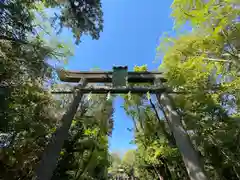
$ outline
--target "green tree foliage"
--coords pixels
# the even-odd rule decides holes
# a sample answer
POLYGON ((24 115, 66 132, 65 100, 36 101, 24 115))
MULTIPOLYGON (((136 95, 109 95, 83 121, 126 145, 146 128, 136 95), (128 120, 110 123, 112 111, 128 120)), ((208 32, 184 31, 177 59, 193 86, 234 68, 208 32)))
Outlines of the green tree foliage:
MULTIPOLYGON (((81 1, 37 1, 15 0, 2 0, 0 6, 0 90, 1 94, 0 131, 0 179, 8 180, 21 179, 32 179, 35 170, 43 151, 56 128, 60 124, 59 120, 63 114, 64 110, 62 108, 69 98, 65 98, 61 101, 52 96, 46 89, 55 79, 53 69, 48 66, 47 61, 51 59, 62 61, 72 55, 72 51, 67 44, 55 39, 60 39, 61 29, 66 27, 71 29, 77 44, 80 40, 81 35, 86 34, 90 34, 94 39, 98 39, 99 35, 103 28, 103 23, 101 5, 101 1, 81 1)), ((79 171, 81 176, 91 177, 97 179, 106 178, 106 169, 108 165, 107 136, 111 134, 112 124, 111 118, 112 110, 111 102, 107 105, 97 106, 97 102, 102 102, 103 97, 96 97, 97 99, 90 105, 86 107, 92 109, 96 116, 90 116, 91 125, 82 123, 89 120, 84 113, 76 118, 76 126, 71 128, 69 139, 64 147, 63 151, 68 150, 66 159, 61 156, 59 163, 62 169, 60 169, 62 175, 71 170, 79 171), (73 163, 75 170, 61 165, 70 155, 74 153, 75 149, 71 153, 71 147, 75 147, 75 145, 79 145, 78 149, 79 153, 74 157, 75 163, 73 163), (93 149, 87 149, 78 142, 84 138, 88 140, 93 149), (82 165, 86 160, 81 161, 82 156, 93 156, 90 165, 82 165), (99 162, 94 165, 94 161, 99 162)))
POLYGON ((113 180, 120 178, 127 179, 125 178, 132 179, 137 179, 137 177, 135 175, 135 150, 128 150, 124 155, 123 157, 120 157, 120 155, 114 152, 110 154, 111 160, 111 165, 109 169, 109 171, 110 179, 114 179, 113 180))
POLYGON ((174 100, 179 113, 182 117, 183 123, 185 127, 191 135, 191 140, 200 153, 204 162, 205 168, 209 175, 210 179, 239 179, 239 153, 240 155, 238 142, 239 140, 239 124, 238 120, 239 114, 239 77, 238 73, 239 65, 239 45, 237 42, 239 39, 239 21, 237 21, 240 12, 236 5, 237 1, 210 1, 206 2, 202 1, 180 1, 174 1, 172 6, 173 10, 172 14, 176 22, 177 28, 189 21, 193 27, 192 32, 181 35, 175 38, 166 37, 158 49, 165 53, 163 63, 161 66, 166 72, 169 87, 181 93, 174 96, 174 100))
POLYGON ((68 140, 65 143, 60 156, 58 166, 55 171, 52 179, 75 179, 73 180, 82 179, 107 179, 107 169, 109 165, 108 156, 108 137, 111 133, 112 127, 112 101, 106 101, 106 96, 97 96, 92 98, 92 102, 83 103, 73 121, 70 131, 68 140))
MULTIPOLYGON (((164 54, 163 62, 159 68, 164 71, 167 82, 166 86, 177 92, 173 97, 177 111, 181 117, 183 126, 187 131, 191 138, 191 142, 198 151, 204 163, 204 167, 210 179, 239 179, 239 153, 239 114, 239 50, 239 18, 240 12, 236 1, 232 0, 214 1, 181 1, 175 0, 172 5, 173 10, 172 15, 175 20, 175 29, 177 33, 186 22, 190 22, 193 29, 189 32, 173 37, 168 36, 164 38, 158 48, 158 52, 164 54)), ((132 117, 134 124, 135 142, 137 146, 134 165, 136 176, 141 179, 184 179, 188 179, 188 176, 169 127, 168 126, 168 114, 165 113, 163 107, 154 103, 154 98, 149 95, 143 96, 132 95, 131 98, 125 96, 125 103, 124 107, 128 115, 132 117), (164 119, 156 113, 162 112, 164 119)), ((135 71, 147 71, 147 66, 135 67, 135 71)))
POLYGON ((119 153, 114 152, 110 154, 109 155, 110 163, 110 167, 108 169, 108 173, 110 177, 110 178, 114 179, 115 178, 119 175, 119 170, 121 167, 122 160, 119 153))
MULTIPOLYGON (((61 42, 57 42, 53 43, 52 35, 58 33, 54 29, 59 23, 61 28, 70 26, 78 42, 81 34, 87 33, 91 34, 93 38, 97 39, 102 28, 102 18, 101 5, 100 1, 88 1, 74 2, 78 5, 73 5, 71 1, 41 1, 9 0, 3 0, 0 9, 0 25, 0 55, 1 60, 0 63, 1 83, 2 91, 11 93, 17 89, 21 89, 24 81, 30 82, 35 81, 42 84, 46 77, 52 74, 46 62, 49 59, 62 59, 68 57, 70 53, 67 47, 61 42), (54 8, 56 17, 54 19, 43 10, 47 8, 54 8), (55 32, 46 38, 47 35, 49 35, 49 31, 45 30, 50 26, 55 32), (56 7, 62 9, 61 13, 58 16, 56 7), (38 22, 39 19, 43 21, 38 22)), ((2 112, 6 112, 2 115, 5 121, 0 122, 5 124, 5 128, 8 127, 8 122, 9 120, 7 110, 3 108, 2 112)), ((4 106, 6 109, 7 105, 4 106)))

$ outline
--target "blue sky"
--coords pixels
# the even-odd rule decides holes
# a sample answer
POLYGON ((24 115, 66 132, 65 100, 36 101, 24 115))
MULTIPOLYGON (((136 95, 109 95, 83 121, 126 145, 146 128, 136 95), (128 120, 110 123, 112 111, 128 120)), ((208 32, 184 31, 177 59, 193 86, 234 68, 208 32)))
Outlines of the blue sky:
MULTIPOLYGON (((113 65, 127 65, 131 71, 135 65, 140 65, 147 64, 150 70, 156 70, 160 63, 161 62, 153 63, 156 56, 156 48, 159 43, 159 39, 164 32, 172 31, 173 21, 170 17, 171 10, 170 7, 172 0, 153 0, 149 1, 143 0, 102 0, 104 16, 104 29, 99 40, 92 40, 91 37, 84 36, 81 44, 75 47, 75 52, 74 57, 70 58, 69 63, 65 68, 69 70, 89 70, 96 67, 105 70, 111 70, 113 65)), ((134 145, 129 144, 134 135, 126 129, 133 126, 130 118, 126 116, 124 110, 120 107, 123 102, 119 97, 115 99, 114 104, 115 111, 114 118, 115 124, 112 138, 110 138, 110 151, 124 152, 129 149, 134 147, 134 145)), ((69 32, 68 37, 72 37, 69 32)))

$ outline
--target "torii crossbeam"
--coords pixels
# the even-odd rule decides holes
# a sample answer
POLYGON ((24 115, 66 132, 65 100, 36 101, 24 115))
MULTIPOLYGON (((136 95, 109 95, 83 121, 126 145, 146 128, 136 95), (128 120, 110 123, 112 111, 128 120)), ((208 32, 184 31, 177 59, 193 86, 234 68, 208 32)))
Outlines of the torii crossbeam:
MULTIPOLYGON (((165 88, 147 87, 139 87, 128 85, 128 83, 136 83, 140 84, 143 83, 147 83, 150 85, 154 85, 155 80, 160 78, 161 82, 166 82, 166 80, 163 76, 163 72, 127 72, 127 65, 122 67, 113 67, 113 71, 84 72, 68 71, 62 70, 58 71, 58 76, 62 82, 78 83, 81 79, 85 79, 87 83, 103 83, 107 84, 111 83, 113 86, 99 86, 83 87, 78 89, 84 94, 87 93, 100 94, 104 94, 108 93, 115 94, 124 94, 129 92, 134 93, 142 94, 147 93, 160 93, 167 90, 165 88), (123 78, 123 72, 126 75, 123 78)), ((52 94, 68 94, 73 93, 72 91, 53 91, 52 94)))
MULTIPOLYGON (((70 82, 77 83, 83 78, 85 78, 86 79, 88 83, 112 83, 114 73, 112 71, 108 71, 88 72, 82 72, 84 71, 79 72, 75 71, 71 71, 59 70, 58 72, 58 76, 62 82, 70 82)), ((155 79, 161 79, 162 82, 166 82, 166 80, 163 75, 163 72, 127 72, 127 81, 130 83, 149 83, 154 84, 155 79)), ((118 67, 114 69, 128 69, 125 67, 118 67)))

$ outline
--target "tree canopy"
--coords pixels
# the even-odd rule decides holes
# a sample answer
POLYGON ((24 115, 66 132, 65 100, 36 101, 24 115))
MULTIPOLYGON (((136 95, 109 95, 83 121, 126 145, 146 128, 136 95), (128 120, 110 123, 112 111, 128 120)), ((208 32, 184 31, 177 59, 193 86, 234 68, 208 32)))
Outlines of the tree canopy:
MULTIPOLYGON (((81 35, 89 35, 94 39, 99 39, 103 26, 103 12, 100 0, 56 0, 40 1, 18 0, 2 0, 0 6, 0 138, 0 179, 7 180, 32 180, 36 174, 36 170, 42 159, 42 155, 54 137, 55 133, 65 124, 61 120, 73 99, 71 95, 54 95, 49 92, 53 90, 73 90, 73 85, 59 83, 56 74, 56 69, 47 64, 50 59, 64 63, 73 55, 71 44, 60 40, 62 30, 67 29, 71 30, 76 44, 81 43, 81 35)), ((180 123, 201 163, 207 178, 213 180, 235 180, 240 179, 240 150, 239 146, 240 138, 239 124, 240 86, 239 68, 240 56, 240 8, 237 0, 194 0, 174 0, 171 7, 175 23, 174 30, 177 36, 164 35, 157 49, 157 55, 164 55, 159 69, 164 71, 164 76, 167 81, 163 84, 176 93, 169 95, 173 101, 174 108, 180 118, 180 123), (182 33, 186 23, 190 24, 192 30, 182 33)), ((65 131, 68 133, 57 159, 55 167, 51 180, 100 180, 115 179, 119 177, 140 180, 152 179, 161 180, 173 179, 193 180, 187 166, 170 121, 171 114, 157 96, 148 93, 143 95, 123 94, 125 112, 132 120, 134 125, 133 131, 136 149, 127 151, 123 157, 109 152, 109 145, 108 138, 113 132, 113 101, 105 95, 93 95, 90 101, 85 94, 70 123, 70 128, 65 131)), ((134 71, 143 72, 148 70, 147 65, 134 67, 134 71)), ((146 83, 140 86, 150 86, 146 83)), ((129 84, 132 86, 140 84, 129 84)))

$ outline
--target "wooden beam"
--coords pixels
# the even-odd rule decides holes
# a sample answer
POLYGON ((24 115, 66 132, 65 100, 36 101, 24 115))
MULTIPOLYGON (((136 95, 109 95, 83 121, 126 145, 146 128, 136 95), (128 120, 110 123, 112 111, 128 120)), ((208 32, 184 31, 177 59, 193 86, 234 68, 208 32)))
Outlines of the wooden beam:
MULTIPOLYGON (((56 73, 58 73, 58 77, 59 77, 61 81, 66 82, 79 82, 81 78, 85 78, 89 83, 111 83, 112 81, 112 77, 113 73, 112 71, 86 72, 68 71, 62 70, 60 70, 56 73)), ((162 82, 166 82, 166 80, 163 76, 163 73, 161 72, 128 72, 128 82, 131 83, 151 83, 153 84, 155 79, 157 78, 162 80, 162 82)))
MULTIPOLYGON (((169 88, 163 87, 150 86, 148 87, 117 87, 117 88, 104 85, 92 85, 94 86, 89 86, 82 88, 77 88, 84 94, 86 94, 91 92, 93 94, 106 94, 110 92, 110 93, 115 94, 125 94, 129 92, 130 92, 133 94, 143 94, 148 92, 153 94, 160 93, 164 92, 172 94, 190 94, 195 92, 189 91, 185 91, 173 90, 169 88)), ((72 94, 73 92, 73 90, 54 90, 50 92, 53 94, 72 94)), ((215 87, 216 88, 211 90, 214 92, 220 89, 218 88, 220 87, 215 87)), ((211 93, 210 90, 207 89, 203 91, 206 93, 211 93)))
MULTIPOLYGON (((95 94, 106 94, 110 92, 110 93, 115 94, 125 94, 131 92, 133 94, 143 94, 148 92, 151 93, 159 93, 167 91, 166 88, 161 88, 145 87, 147 88, 141 87, 137 87, 133 88, 129 87, 111 88, 107 87, 101 88, 86 87, 88 88, 79 88, 80 92, 84 94, 92 92, 90 93, 95 94)), ((53 91, 50 93, 55 94, 71 94, 74 92, 72 91, 53 91)))

